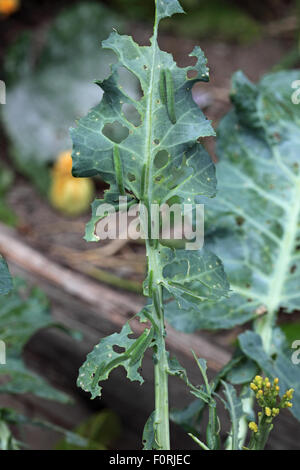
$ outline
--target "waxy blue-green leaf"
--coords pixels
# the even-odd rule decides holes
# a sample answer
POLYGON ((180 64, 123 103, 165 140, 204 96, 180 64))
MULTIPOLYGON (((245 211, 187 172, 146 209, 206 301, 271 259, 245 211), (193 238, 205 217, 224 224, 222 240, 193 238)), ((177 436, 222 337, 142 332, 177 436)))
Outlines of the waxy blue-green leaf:
POLYGON ((4 295, 6 294, 12 289, 13 285, 12 286, 12 281, 8 268, 7 264, 3 257, 0 254, 0 295, 4 295))
POLYGON ((145 328, 144 332, 139 337, 135 339, 128 337, 133 333, 129 324, 130 323, 126 323, 120 333, 115 333, 102 339, 87 356, 85 363, 80 367, 77 383, 79 387, 91 394, 91 399, 101 396, 102 387, 98 383, 102 381, 107 380, 111 371, 117 367, 123 366, 127 373, 127 378, 133 381, 137 381, 141 384, 145 381, 139 372, 145 351, 152 346, 153 336, 153 329, 145 328), (123 352, 117 352, 114 347, 121 347, 123 352))
POLYGON ((41 377, 28 369, 20 358, 12 357, 8 355, 6 359, 6 364, 2 364, 0 368, 0 377, 4 376, 6 380, 0 382, 0 394, 19 394, 30 393, 34 395, 45 399, 57 401, 63 403, 70 403, 70 397, 56 389, 49 384, 41 377))
POLYGON ((54 388, 41 377, 28 369, 23 362, 21 358, 21 354, 25 345, 32 336, 40 329, 51 326, 56 326, 53 321, 50 315, 48 302, 44 294, 38 289, 28 287, 25 282, 19 279, 14 279, 14 288, 6 295, 0 297, 0 339, 5 342, 6 363, 1 365, 0 370, 0 375, 5 376, 5 381, 1 380, 0 389, 0 393, 11 393, 15 394, 30 393, 40 397, 65 403, 70 401, 68 396, 54 388))
MULTIPOLYGON (((300 77, 298 70, 267 75, 257 86, 250 83, 242 73, 234 75, 232 97, 234 108, 221 122, 218 133, 218 155, 220 159, 217 170, 219 184, 217 197, 212 201, 197 200, 205 203, 206 230, 205 245, 222 259, 233 293, 229 298, 216 303, 203 303, 198 310, 189 312, 177 310, 167 318, 176 328, 191 331, 202 328, 228 328, 261 316, 260 322, 272 323, 280 307, 287 313, 300 308, 300 253, 299 248, 300 226, 300 106, 293 103, 291 98, 293 91, 291 84, 300 77)), ((266 344, 271 342, 269 337, 266 344)))
MULTIPOLYGON (((111 50, 118 56, 119 62, 112 66, 111 75, 105 80, 98 83, 104 93, 100 104, 91 110, 87 116, 79 120, 77 127, 71 130, 73 145, 73 175, 81 177, 99 174, 108 183, 115 198, 117 189, 122 196, 124 190, 139 202, 146 199, 150 203, 161 204, 173 200, 181 204, 193 203, 196 195, 212 197, 216 191, 216 183, 214 166, 209 156, 197 141, 201 137, 215 134, 211 125, 193 100, 191 90, 196 81, 208 81, 208 71, 203 53, 199 47, 195 47, 190 56, 196 58, 196 65, 179 69, 171 55, 159 49, 157 41, 157 30, 160 19, 182 11, 177 0, 157 0, 157 14, 153 37, 150 46, 140 46, 129 36, 121 36, 115 31, 102 43, 104 48, 111 50), (125 92, 122 81, 119 76, 120 70, 125 68, 139 80, 143 96, 139 101, 125 92), (134 109, 139 116, 139 122, 133 122, 128 115, 128 109, 134 109), (162 97, 161 84, 161 74, 166 74, 169 79, 163 84, 166 98, 162 97), (192 79, 188 79, 188 73, 192 69, 197 75, 192 79), (112 133, 112 127, 119 129, 118 139, 112 133), (118 161, 116 165, 116 146, 118 161)), ((94 226, 98 220, 96 211, 103 202, 97 201, 93 209, 93 218, 88 227, 86 238, 93 241, 97 238, 94 226)))
POLYGON ((159 21, 164 18, 169 17, 177 13, 184 13, 184 11, 181 6, 178 0, 158 0, 156 1, 157 15, 158 21, 159 21))
MULTIPOLYGON (((174 250, 164 247, 161 248, 162 278, 161 282, 163 286, 176 300, 178 307, 174 306, 176 311, 181 310, 186 311, 193 308, 197 309, 199 304, 206 300, 214 300, 227 295, 229 288, 229 284, 226 278, 222 262, 212 253, 205 250, 174 250)), ((168 319, 172 318, 173 303, 166 304, 166 314, 168 319)))
POLYGON ((9 351, 10 355, 15 355, 20 353, 30 337, 40 329, 53 325, 53 320, 50 315, 48 302, 44 294, 38 289, 29 289, 23 281, 16 279, 14 281, 15 285, 13 290, 9 294, 4 297, 0 297, 0 337, 6 344, 9 351))

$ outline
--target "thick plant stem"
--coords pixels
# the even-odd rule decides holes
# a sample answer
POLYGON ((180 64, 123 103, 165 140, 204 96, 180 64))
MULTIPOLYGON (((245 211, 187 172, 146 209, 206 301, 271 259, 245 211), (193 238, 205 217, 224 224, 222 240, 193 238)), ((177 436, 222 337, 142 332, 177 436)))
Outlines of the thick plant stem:
POLYGON ((167 364, 166 357, 166 353, 165 349, 162 351, 163 357, 160 357, 158 361, 155 365, 155 413, 156 437, 158 444, 159 448, 163 450, 170 450, 169 414, 168 384, 168 374, 166 368, 167 364))
POLYGON ((156 241, 148 240, 146 242, 148 262, 148 272, 152 273, 149 282, 149 293, 152 297, 153 303, 153 317, 157 325, 158 345, 154 361, 155 383, 155 426, 156 442, 160 450, 170 450, 169 414, 168 383, 168 359, 165 344, 164 306, 163 308, 162 288, 159 284, 161 276, 160 266, 158 256, 158 247, 156 241))

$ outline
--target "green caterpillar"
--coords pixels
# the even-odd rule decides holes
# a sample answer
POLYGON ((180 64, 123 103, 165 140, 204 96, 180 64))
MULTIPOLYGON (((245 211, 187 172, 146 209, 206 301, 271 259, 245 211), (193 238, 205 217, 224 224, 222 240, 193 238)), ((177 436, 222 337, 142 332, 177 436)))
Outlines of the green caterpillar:
POLYGON ((117 145, 115 145, 113 149, 113 156, 115 172, 117 185, 120 193, 121 195, 125 195, 125 191, 123 179, 123 173, 122 162, 120 156, 119 149, 117 145))
POLYGON ((136 364, 140 359, 151 344, 153 337, 153 332, 154 334, 153 328, 149 329, 146 328, 140 337, 136 342, 134 346, 134 350, 131 352, 129 365, 132 366, 136 364))
POLYGON ((167 111, 170 121, 174 124, 177 122, 175 110, 174 84, 172 74, 169 69, 163 69, 160 73, 160 78, 159 87, 161 100, 163 104, 167 106, 167 111))

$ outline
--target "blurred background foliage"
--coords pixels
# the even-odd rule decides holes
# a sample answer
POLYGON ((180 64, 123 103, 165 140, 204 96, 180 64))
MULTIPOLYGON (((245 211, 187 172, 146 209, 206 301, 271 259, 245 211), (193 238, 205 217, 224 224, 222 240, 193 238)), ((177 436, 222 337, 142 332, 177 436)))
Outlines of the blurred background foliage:
MULTIPOLYGON (((92 83, 94 79, 102 80, 109 73, 109 66, 114 60, 113 52, 101 50, 100 44, 114 27, 121 33, 134 33, 135 29, 145 29, 145 38, 150 32, 154 10, 154 1, 127 0, 91 1, 80 2, 67 0, 60 2, 28 0, 1 0, 2 9, 0 54, 2 58, 0 69, 7 85, 7 104, 0 108, 1 117, 8 139, 8 150, 16 169, 32 181, 42 194, 48 197, 55 176, 49 170, 61 153, 71 149, 69 127, 101 99, 101 90, 92 83)), ((258 41, 268 35, 287 34, 292 45, 291 51, 277 68, 295 66, 299 56, 298 37, 298 24, 299 0, 268 0, 264 1, 220 0, 182 0, 182 4, 188 15, 165 20, 162 25, 162 33, 175 37, 197 40, 229 42, 243 45, 258 41)), ((124 88, 134 94, 138 93, 138 83, 124 70, 121 76, 124 88)), ((88 195, 82 211, 90 205, 88 195)), ((66 207, 66 214, 71 211, 66 207)))

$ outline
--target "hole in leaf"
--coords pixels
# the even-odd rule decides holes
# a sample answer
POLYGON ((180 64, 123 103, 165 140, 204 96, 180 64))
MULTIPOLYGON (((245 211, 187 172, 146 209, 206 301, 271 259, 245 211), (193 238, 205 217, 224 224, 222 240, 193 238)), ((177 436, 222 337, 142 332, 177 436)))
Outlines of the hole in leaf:
POLYGON ((143 93, 140 82, 136 76, 131 72, 124 67, 120 67, 118 70, 119 77, 118 82, 118 84, 122 91, 128 95, 131 99, 139 101, 143 96, 143 93))
POLYGON ((159 139, 154 139, 154 141, 153 141, 155 145, 159 145, 160 141, 159 139))
POLYGON ((188 70, 186 75, 188 80, 190 80, 195 79, 198 75, 198 71, 195 69, 191 69, 189 70, 188 70))
POLYGON ((103 128, 102 131, 103 135, 112 141, 116 143, 120 143, 128 137, 129 133, 129 129, 121 124, 120 122, 116 121, 115 122, 106 124, 103 128))
POLYGON ((155 178, 155 182, 160 182, 164 179, 162 175, 160 175, 155 178))
POLYGON ((137 127, 141 125, 141 117, 135 106, 129 103, 126 103, 122 105, 122 111, 124 114, 127 120, 132 123, 135 127, 137 127))
POLYGON ((297 267, 298 266, 295 265, 291 266, 290 271, 291 275, 292 274, 296 271, 297 267))
POLYGON ((114 345, 113 348, 114 352, 119 353, 117 354, 121 354, 125 352, 125 348, 123 347, 117 346, 119 345, 114 345))
POLYGON ((169 160, 169 155, 167 151, 165 150, 161 150, 155 155, 154 162, 155 167, 159 169, 162 168, 167 165, 167 164, 169 160))
POLYGON ((236 223, 238 226, 242 226, 244 224, 245 220, 242 216, 237 216, 236 219, 236 223))
POLYGON ((134 174, 130 173, 128 173, 127 176, 129 181, 132 182, 136 181, 136 178, 134 174))

